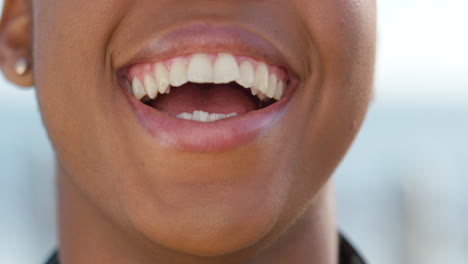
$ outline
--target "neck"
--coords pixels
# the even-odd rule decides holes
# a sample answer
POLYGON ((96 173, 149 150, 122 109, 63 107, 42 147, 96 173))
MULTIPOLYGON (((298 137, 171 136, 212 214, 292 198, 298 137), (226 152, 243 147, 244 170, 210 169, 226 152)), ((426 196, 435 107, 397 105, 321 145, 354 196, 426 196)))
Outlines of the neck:
POLYGON ((80 192, 63 171, 58 168, 58 205, 60 250, 59 255, 62 264, 95 263, 112 263, 116 264, 145 263, 159 264, 178 263, 189 264, 208 263, 213 264, 224 263, 267 264, 294 263, 301 264, 337 264, 337 249, 338 241, 334 208, 333 189, 328 182, 316 196, 304 213, 284 234, 265 250, 260 251, 252 250, 247 254, 245 253, 207 259, 184 255, 140 240, 129 232, 116 225, 87 199, 80 192))

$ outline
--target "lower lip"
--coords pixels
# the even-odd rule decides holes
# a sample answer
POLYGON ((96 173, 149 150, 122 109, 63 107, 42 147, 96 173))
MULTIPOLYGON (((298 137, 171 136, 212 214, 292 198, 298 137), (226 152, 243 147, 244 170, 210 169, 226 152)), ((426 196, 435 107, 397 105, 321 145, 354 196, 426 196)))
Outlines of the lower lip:
POLYGON ((213 122, 202 122, 180 119, 169 115, 144 104, 137 100, 124 89, 121 89, 124 93, 134 113, 142 126, 156 141, 166 147, 183 151, 204 153, 224 151, 244 145, 258 138, 274 126, 277 120, 285 113, 286 107, 291 99, 294 88, 297 86, 296 82, 291 82, 286 90, 286 92, 281 100, 263 109, 252 111, 245 114, 213 122))

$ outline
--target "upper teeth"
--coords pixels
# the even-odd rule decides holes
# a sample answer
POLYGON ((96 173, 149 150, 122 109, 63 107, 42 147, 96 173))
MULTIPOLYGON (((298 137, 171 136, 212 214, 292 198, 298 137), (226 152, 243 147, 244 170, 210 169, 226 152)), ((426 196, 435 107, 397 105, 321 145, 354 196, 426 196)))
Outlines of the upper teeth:
POLYGON ((238 80, 240 79, 239 68, 237 62, 233 56, 229 54, 219 54, 214 64, 213 82, 217 84, 222 83, 227 83, 238 80))
POLYGON ((178 87, 188 82, 199 83, 213 83, 217 84, 235 82, 244 87, 252 89, 252 94, 263 100, 267 98, 273 98, 278 101, 282 98, 287 80, 284 71, 274 66, 270 66, 263 62, 258 62, 250 58, 242 57, 237 58, 230 54, 224 53, 213 55, 200 53, 185 57, 180 57, 174 58, 165 62, 159 62, 152 64, 142 64, 134 66, 130 69, 127 77, 132 81, 130 91, 138 101, 146 96, 153 100, 160 94, 169 93, 171 87, 178 87))

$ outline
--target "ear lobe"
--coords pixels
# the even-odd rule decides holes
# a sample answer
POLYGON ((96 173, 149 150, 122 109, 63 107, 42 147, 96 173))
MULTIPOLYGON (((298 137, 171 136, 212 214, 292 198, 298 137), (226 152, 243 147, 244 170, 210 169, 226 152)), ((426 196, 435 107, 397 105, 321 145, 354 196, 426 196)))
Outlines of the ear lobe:
POLYGON ((32 44, 32 22, 31 5, 29 0, 5 0, 2 17, 0 23, 0 67, 5 77, 12 82, 20 86, 27 87, 32 86, 34 82, 33 77, 31 56, 32 44), (27 71, 19 75, 16 69, 17 63, 22 60, 26 60, 28 63, 27 71))

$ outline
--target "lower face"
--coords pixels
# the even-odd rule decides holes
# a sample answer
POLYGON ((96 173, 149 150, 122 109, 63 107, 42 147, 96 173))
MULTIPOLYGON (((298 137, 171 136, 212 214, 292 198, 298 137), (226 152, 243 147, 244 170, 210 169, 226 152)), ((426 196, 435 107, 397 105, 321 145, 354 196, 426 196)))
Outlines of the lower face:
POLYGON ((350 145, 364 118, 371 95, 374 60, 375 3, 371 0, 209 1, 61 0, 33 1, 35 79, 42 116, 65 177, 72 181, 79 191, 122 228, 135 232, 164 247, 195 255, 212 256, 235 252, 276 236, 295 220, 327 181, 350 145))

